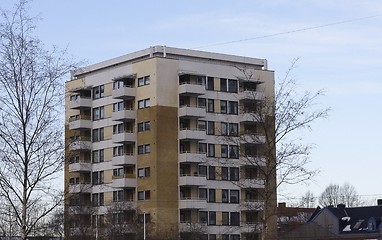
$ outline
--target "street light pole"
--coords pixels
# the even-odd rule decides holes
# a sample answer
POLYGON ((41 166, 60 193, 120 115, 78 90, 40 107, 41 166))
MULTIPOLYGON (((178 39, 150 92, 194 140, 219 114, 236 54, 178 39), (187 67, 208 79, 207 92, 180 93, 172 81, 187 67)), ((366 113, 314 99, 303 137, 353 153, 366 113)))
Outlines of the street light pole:
POLYGON ((146 240, 146 214, 144 211, 143 216, 143 240, 146 240))

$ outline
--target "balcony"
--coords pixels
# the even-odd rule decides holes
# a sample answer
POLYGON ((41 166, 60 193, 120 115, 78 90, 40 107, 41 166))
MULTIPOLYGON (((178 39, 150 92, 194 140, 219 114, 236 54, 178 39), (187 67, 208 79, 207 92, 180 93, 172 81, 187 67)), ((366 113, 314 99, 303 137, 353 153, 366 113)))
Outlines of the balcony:
POLYGON ((241 202, 239 206, 241 211, 251 210, 252 211, 260 211, 264 209, 264 203, 263 201, 255 200, 245 200, 241 202))
POLYGON ((126 109, 128 110, 117 111, 113 112, 112 115, 112 120, 115 121, 128 121, 135 120, 136 118, 136 110, 130 109, 126 109))
POLYGON ((83 97, 77 97, 77 99, 74 99, 70 101, 69 105, 70 109, 80 109, 91 108, 92 106, 92 100, 91 98, 83 97))
POLYGON ((202 140, 206 138, 206 132, 205 130, 193 129, 181 129, 178 134, 178 139, 181 140, 202 140))
POLYGON ((190 221, 192 220, 187 220, 191 222, 183 222, 179 223, 179 232, 195 232, 196 229, 201 230, 203 230, 204 233, 207 227, 207 223, 195 223, 190 221))
POLYGON ((266 159, 264 157, 258 156, 241 156, 240 159, 240 161, 242 165, 253 166, 266 166, 266 159))
POLYGON ((201 95, 205 94, 206 90, 205 89, 205 85, 193 84, 189 83, 185 83, 180 85, 179 84, 178 91, 180 95, 201 95))
POLYGON ((117 188, 132 188, 136 187, 137 183, 137 179, 136 179, 135 175, 131 174, 126 174, 122 177, 118 178, 114 178, 112 181, 112 187, 117 188))
POLYGON ((240 140, 242 144, 264 144, 266 141, 266 137, 257 133, 245 133, 240 136, 240 140))
POLYGON ((180 200, 179 201, 179 208, 182 209, 200 209, 207 208, 207 200, 205 199, 200 199, 202 200, 196 199, 182 199, 180 200))
POLYGON ((69 150, 72 151, 78 150, 83 151, 90 151, 92 148, 92 143, 91 141, 83 140, 78 140, 80 141, 76 141, 69 143, 69 150))
POLYGON ((240 187, 243 188, 264 188, 264 180, 262 180, 257 178, 255 179, 240 179, 239 184, 240 187))
POLYGON ((239 100, 263 100, 265 99, 265 95, 264 92, 254 91, 249 90, 246 90, 239 92, 238 96, 239 100))
POLYGON ((92 168, 92 164, 90 163, 71 163, 73 164, 69 164, 69 172, 91 172, 92 168))
POLYGON ((205 108, 201 108, 196 106, 181 106, 178 110, 178 115, 179 117, 192 118, 202 118, 206 117, 206 110, 205 108))
POLYGON ((89 183, 83 183, 81 184, 69 185, 69 193, 91 193, 92 191, 92 185, 89 183))
POLYGON ((242 122, 254 122, 252 123, 260 122, 265 119, 260 115, 256 113, 240 113, 239 116, 239 121, 242 122))
POLYGON ((92 128, 92 124, 91 117, 86 115, 78 115, 71 117, 69 120, 69 130, 75 130, 86 129, 90 129, 92 128))
POLYGON ((180 186, 205 186, 207 181, 206 176, 194 176, 182 175, 184 176, 180 176, 178 181, 180 186))
POLYGON ((129 165, 133 165, 136 164, 136 155, 135 157, 132 153, 131 155, 125 155, 113 156, 112 159, 112 165, 117 166, 129 165))
POLYGON ((132 132, 120 132, 122 133, 113 134, 112 139, 113 142, 116 143, 128 143, 135 142, 136 140, 136 134, 132 132))
POLYGON ((183 152, 179 154, 179 162, 182 163, 190 162, 193 163, 202 163, 206 162, 206 153, 201 153, 183 152))
POLYGON ((127 100, 134 99, 136 95, 136 89, 132 87, 129 86, 126 86, 122 87, 113 89, 112 96, 113 98, 118 99, 122 99, 127 100))

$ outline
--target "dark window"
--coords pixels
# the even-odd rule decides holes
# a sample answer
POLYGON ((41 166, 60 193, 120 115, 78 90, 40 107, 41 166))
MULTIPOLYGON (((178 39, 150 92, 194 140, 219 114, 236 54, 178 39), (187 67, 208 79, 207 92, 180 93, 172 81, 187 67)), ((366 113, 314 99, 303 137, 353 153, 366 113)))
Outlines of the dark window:
POLYGON ((222 167, 221 170, 221 179, 224 180, 228 180, 228 167, 222 167))
POLYGON ((238 136, 238 124, 234 123, 229 123, 229 135, 232 136, 238 136))
POLYGON ((228 145, 221 145, 221 157, 224 158, 228 158, 228 145))
POLYGON ((145 99, 143 100, 139 100, 138 103, 138 108, 141 109, 150 107, 150 99, 145 99))
POLYGON ((222 203, 228 203, 229 201, 229 196, 228 198, 229 191, 226 189, 222 189, 222 203))
POLYGON ((229 146, 229 157, 234 159, 238 159, 239 157, 239 147, 237 146, 229 146))
POLYGON ((207 223, 207 218, 208 212, 206 211, 199 211, 199 223, 207 223))
POLYGON ((198 122, 198 129, 201 130, 205 131, 207 129, 206 126, 206 121, 200 120, 198 122))
POLYGON ((104 117, 104 107, 102 106, 103 107, 94 108, 93 111, 93 120, 97 120, 105 118, 104 117))
POLYGON ((199 176, 207 176, 207 166, 199 165, 199 176))
POLYGON ((207 112, 214 112, 214 100, 212 99, 208 99, 207 102, 208 106, 207 104, 207 112))
POLYGON ((228 112, 229 114, 233 114, 237 115, 238 113, 238 102, 230 101, 229 100, 228 108, 228 112))
POLYGON ((149 85, 150 83, 150 76, 146 76, 144 77, 138 78, 138 87, 145 86, 145 85, 149 85))
POLYGON ((150 168, 148 167, 144 168, 139 168, 138 171, 138 177, 149 177, 150 175, 150 168))
POLYGON ((227 112, 227 101, 221 100, 220 103, 220 112, 226 114, 227 112))
POLYGON ((209 212, 209 225, 216 225, 216 212, 209 212))
POLYGON ((215 157, 215 144, 208 144, 208 157, 215 157))
MULTIPOLYGON (((230 215, 230 225, 233 226, 240 226, 240 214, 237 212, 231 212, 230 215)), ((231 240, 232 238, 233 234, 232 236, 231 234, 231 240)))
POLYGON ((230 190, 230 203, 239 203, 239 190, 230 190))
POLYGON ((198 98, 198 107, 201 108, 206 108, 206 99, 204 98, 198 98))
POLYGON ((239 92, 238 91, 237 80, 233 80, 229 79, 228 82, 228 92, 235 93, 239 92))
POLYGON ((220 91, 225 92, 227 92, 227 79, 221 78, 220 81, 220 91))
POLYGON ((208 203, 209 202, 216 202, 216 193, 215 189, 209 189, 208 203))
POLYGON ((208 179, 210 180, 214 180, 216 179, 215 170, 215 166, 209 166, 208 169, 208 179))
POLYGON ((199 152, 200 153, 207 153, 207 144, 205 143, 199 143, 199 150, 198 148, 199 152))
POLYGON ((230 170, 230 180, 233 181, 238 181, 239 179, 239 168, 233 167, 231 167, 230 170))
POLYGON ((93 99, 97 99, 105 97, 104 96, 104 85, 99 85, 101 86, 94 87, 93 90, 93 99))
POLYGON ((207 134, 210 135, 214 135, 215 133, 215 123, 212 121, 208 121, 208 125, 206 126, 208 126, 207 130, 207 134))
POLYGON ((214 90, 214 79, 213 77, 209 77, 207 78, 207 82, 206 89, 209 90, 214 90))
POLYGON ((229 224, 229 212, 222 212, 222 225, 224 226, 228 226, 229 224))
POLYGON ((224 122, 221 122, 221 135, 223 136, 227 136, 228 134, 228 123, 224 122))
POLYGON ((203 188, 199 188, 199 199, 202 200, 206 200, 207 198, 207 189, 203 188))

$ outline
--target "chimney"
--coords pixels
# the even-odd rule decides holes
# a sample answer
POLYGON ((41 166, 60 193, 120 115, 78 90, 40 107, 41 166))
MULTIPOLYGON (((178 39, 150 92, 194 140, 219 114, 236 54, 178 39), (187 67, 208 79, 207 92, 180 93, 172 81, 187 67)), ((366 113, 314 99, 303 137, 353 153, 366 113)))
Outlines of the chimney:
POLYGON ((346 205, 341 203, 342 204, 338 204, 337 207, 339 209, 344 209, 346 205))
POLYGON ((377 199, 377 205, 380 206, 382 205, 382 199, 377 199))

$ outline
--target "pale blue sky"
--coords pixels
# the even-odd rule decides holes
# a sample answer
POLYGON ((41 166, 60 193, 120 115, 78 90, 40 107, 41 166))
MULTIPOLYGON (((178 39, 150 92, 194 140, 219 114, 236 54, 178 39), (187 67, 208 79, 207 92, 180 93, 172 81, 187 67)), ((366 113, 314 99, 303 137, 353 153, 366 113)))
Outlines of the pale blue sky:
MULTIPOLYGON (((366 198, 382 198, 382 190, 378 181, 382 144, 380 139, 382 111, 380 106, 382 94, 382 16, 332 26, 243 42, 207 47, 200 50, 263 58, 268 59, 269 68, 276 71, 276 78, 282 78, 294 58, 300 57, 297 68, 293 74, 303 89, 326 89, 326 96, 319 102, 324 106, 330 106, 332 110, 329 118, 315 123, 313 131, 303 134, 305 141, 317 144, 311 157, 312 162, 311 167, 320 169, 321 173, 308 185, 295 186, 283 188, 282 193, 291 196, 299 196, 311 189, 317 196, 330 183, 342 184, 348 182, 355 186, 359 193, 366 198)), ((318 0, 314 1, 302 0, 278 0, 268 1, 252 0, 230 1, 225 0, 213 1, 202 0, 186 1, 132 1, 112 0, 108 1, 78 0, 53 1, 49 0, 36 0, 30 4, 33 16, 39 13, 43 20, 38 23, 37 33, 48 46, 54 44, 63 47, 68 45, 70 53, 78 59, 87 59, 89 64, 105 60, 155 45, 164 45, 183 48, 189 48, 250 38, 382 14, 382 2, 378 0, 318 0)), ((15 1, 4 0, 0 7, 9 9, 15 1)))

